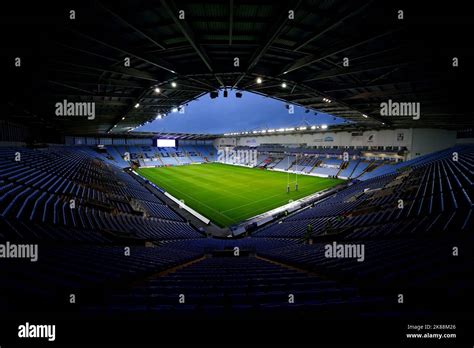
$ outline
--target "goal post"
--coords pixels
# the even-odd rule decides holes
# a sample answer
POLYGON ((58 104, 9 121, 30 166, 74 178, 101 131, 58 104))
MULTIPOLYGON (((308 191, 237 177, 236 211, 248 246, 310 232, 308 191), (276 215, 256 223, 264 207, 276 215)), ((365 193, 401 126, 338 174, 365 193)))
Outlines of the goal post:
POLYGON ((286 192, 289 193, 290 193, 291 189, 291 186, 294 182, 295 186, 295 191, 298 191, 298 154, 296 154, 295 157, 294 165, 295 171, 294 169, 295 175, 295 180, 290 182, 290 171, 289 173, 290 165, 290 157, 291 156, 287 155, 287 183, 286 192))

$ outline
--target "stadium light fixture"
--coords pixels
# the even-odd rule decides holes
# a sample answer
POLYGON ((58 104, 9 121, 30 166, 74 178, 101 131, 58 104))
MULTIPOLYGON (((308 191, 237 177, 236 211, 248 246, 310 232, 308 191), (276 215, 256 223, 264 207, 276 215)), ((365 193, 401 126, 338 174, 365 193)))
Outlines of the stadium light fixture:
POLYGON ((256 80, 257 84, 261 84, 262 82, 262 80, 259 76, 256 80))
POLYGON ((178 107, 177 109, 176 107, 172 109, 173 114, 174 113, 178 112, 178 107))
POLYGON ((173 81, 172 83, 171 81, 171 85, 174 89, 175 88, 177 87, 177 83, 173 81))
POLYGON ((282 88, 286 88, 287 86, 287 85, 284 81, 281 85, 282 88))
POLYGON ((316 126, 312 126, 311 129, 314 130, 316 129, 316 126))
POLYGON ((159 89, 157 86, 154 90, 155 93, 159 94, 161 91, 160 87, 159 89))
POLYGON ((120 119, 125 120, 125 116, 120 119))
POLYGON ((328 129, 328 125, 324 124, 322 126, 321 124, 321 129, 328 129))
POLYGON ((366 114, 362 114, 362 115, 364 118, 368 118, 368 117, 366 114))
POLYGON ((134 107, 137 108, 140 106, 139 102, 138 104, 137 102, 134 107))
POLYGON ((158 114, 155 119, 157 120, 158 119, 162 119, 162 115, 160 114, 158 114))

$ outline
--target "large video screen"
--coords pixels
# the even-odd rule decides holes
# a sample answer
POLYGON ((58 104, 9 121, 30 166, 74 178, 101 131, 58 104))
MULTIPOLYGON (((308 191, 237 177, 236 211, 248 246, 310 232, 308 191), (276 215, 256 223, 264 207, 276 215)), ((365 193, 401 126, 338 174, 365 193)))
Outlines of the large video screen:
POLYGON ((157 147, 176 147, 176 140, 174 139, 157 139, 157 147))

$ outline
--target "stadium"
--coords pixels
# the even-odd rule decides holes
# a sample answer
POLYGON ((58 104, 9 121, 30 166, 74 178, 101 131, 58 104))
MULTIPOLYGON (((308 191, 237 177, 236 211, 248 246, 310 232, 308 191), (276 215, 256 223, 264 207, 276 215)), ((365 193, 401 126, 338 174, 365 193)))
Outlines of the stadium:
MULTIPOLYGON (((347 342, 379 340, 415 344, 439 337, 445 343, 471 342, 473 278, 474 126, 468 85, 472 47, 454 38, 467 31, 473 19, 458 8, 415 8, 413 4, 388 1, 289 1, 281 4, 267 1, 102 1, 22 6, 1 17, 5 87, 0 134, 0 307, 6 343, 40 342, 38 330, 29 330, 30 324, 57 324, 55 340, 65 342, 79 324, 99 342, 146 341, 156 326, 173 342, 194 338, 172 336, 166 329, 184 324, 187 330, 212 330, 207 326, 238 329, 240 338, 259 333, 260 320, 272 320, 275 333, 261 339, 270 344, 283 338, 287 320, 307 322, 296 329, 305 332, 321 327, 320 337, 347 342), (111 323, 112 329, 98 328, 98 321, 111 323), (412 334, 425 334, 425 340, 410 338, 412 334), (335 335, 327 332, 334 324, 339 328, 335 335)), ((92 342, 92 338, 75 336, 78 343, 92 342)))

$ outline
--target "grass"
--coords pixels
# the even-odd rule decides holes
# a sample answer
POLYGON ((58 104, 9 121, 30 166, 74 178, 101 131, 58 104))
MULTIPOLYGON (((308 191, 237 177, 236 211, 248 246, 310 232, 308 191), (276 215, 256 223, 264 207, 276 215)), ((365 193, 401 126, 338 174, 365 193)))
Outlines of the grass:
POLYGON ((175 197, 184 200, 185 204, 202 214, 221 227, 232 225, 285 204, 292 200, 296 200, 314 193, 334 186, 343 181, 339 179, 332 179, 298 175, 298 191, 295 191, 295 174, 289 173, 291 192, 286 192, 288 173, 235 166, 217 163, 210 164, 138 169, 138 173, 175 197))

